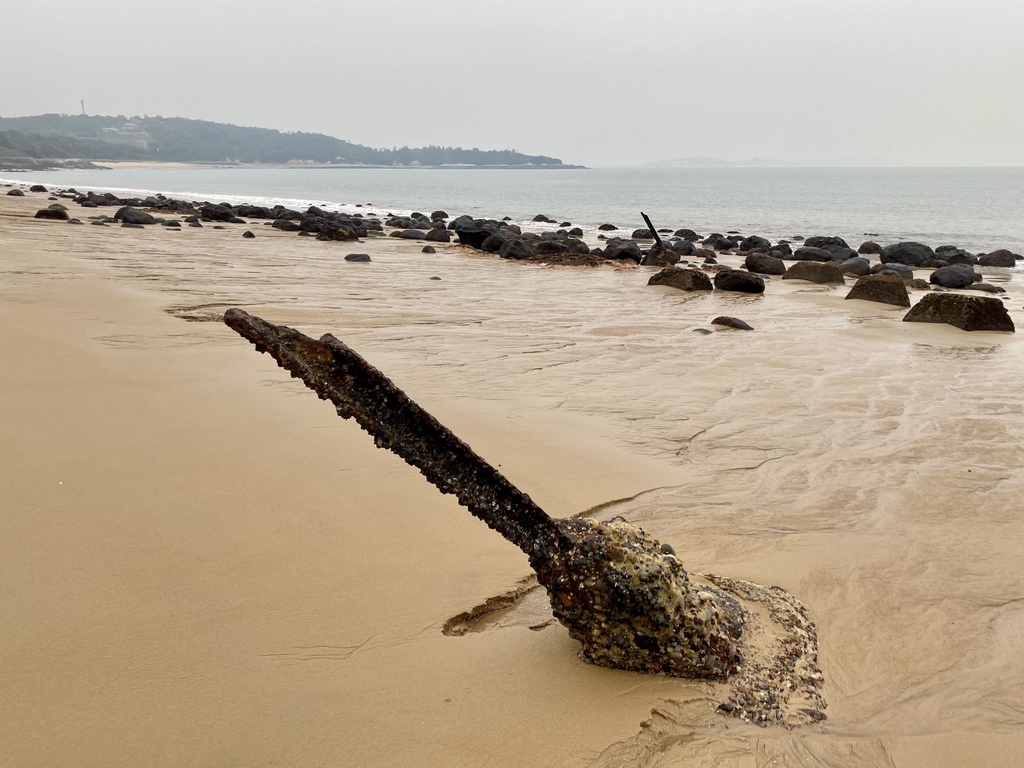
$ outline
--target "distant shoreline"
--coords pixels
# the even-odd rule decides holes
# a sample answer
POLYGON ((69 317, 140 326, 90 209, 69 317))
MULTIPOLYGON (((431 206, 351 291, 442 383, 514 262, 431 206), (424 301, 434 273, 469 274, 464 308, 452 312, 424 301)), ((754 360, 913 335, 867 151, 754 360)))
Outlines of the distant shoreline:
POLYGON ((35 167, 26 167, 13 163, 6 163, 0 158, 0 171, 28 173, 42 171, 83 169, 88 170, 114 170, 149 169, 180 170, 231 169, 324 169, 366 169, 370 170, 389 169, 416 170, 478 170, 482 169, 517 170, 585 170, 587 166, 575 165, 481 165, 459 164, 429 165, 380 165, 325 163, 226 163, 139 161, 89 161, 70 159, 57 159, 35 162, 40 164, 35 167))

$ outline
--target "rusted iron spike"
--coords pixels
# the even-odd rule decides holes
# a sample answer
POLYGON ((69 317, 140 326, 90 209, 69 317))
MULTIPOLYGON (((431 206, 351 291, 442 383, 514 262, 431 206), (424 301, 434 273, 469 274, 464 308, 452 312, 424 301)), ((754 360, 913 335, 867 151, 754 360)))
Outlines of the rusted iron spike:
POLYGON ((554 614, 582 645, 582 657, 596 664, 630 670, 715 679, 725 678, 737 664, 735 641, 742 618, 737 605, 710 590, 695 588, 673 552, 638 528, 620 520, 605 524, 585 519, 553 520, 530 499, 353 350, 328 333, 318 341, 285 326, 276 326, 237 308, 225 312, 225 323, 304 382, 323 399, 331 400, 340 416, 353 419, 373 437, 377 446, 394 451, 444 493, 452 493, 476 516, 526 552, 541 584, 547 589, 554 614))

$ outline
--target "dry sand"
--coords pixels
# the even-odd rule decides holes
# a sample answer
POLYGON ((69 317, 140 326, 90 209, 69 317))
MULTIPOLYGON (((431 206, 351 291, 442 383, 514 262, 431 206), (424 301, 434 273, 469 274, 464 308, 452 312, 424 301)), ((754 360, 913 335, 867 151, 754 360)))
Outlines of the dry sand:
MULTIPOLYGON (((693 296, 645 285, 651 269, 551 269, 509 263, 446 246, 426 257, 415 242, 370 240, 356 248, 273 232, 253 221, 256 240, 242 240, 243 227, 133 230, 33 220, 46 195, 0 200, 0 616, 0 765, 685 766, 824 765, 1024 765, 1024 514, 1023 349, 1019 337, 900 323, 901 310, 841 299, 846 291, 773 280, 766 296, 693 296), (458 638, 441 634, 447 619, 515 586, 529 572, 525 557, 260 355, 220 323, 205 321, 232 304, 315 335, 330 330, 356 348, 556 517, 602 505, 600 515, 622 514, 673 545, 688 569, 782 586, 802 601, 817 624, 828 721, 793 729, 760 728, 715 714, 722 687, 597 668, 582 663, 562 627, 540 624, 525 604, 458 638), (692 333, 720 313, 743 317, 757 332, 692 333), (370 265, 340 261, 352 249, 372 254, 370 265)), ((1010 314, 1024 323, 1020 274, 990 270, 1008 289, 1010 314)))

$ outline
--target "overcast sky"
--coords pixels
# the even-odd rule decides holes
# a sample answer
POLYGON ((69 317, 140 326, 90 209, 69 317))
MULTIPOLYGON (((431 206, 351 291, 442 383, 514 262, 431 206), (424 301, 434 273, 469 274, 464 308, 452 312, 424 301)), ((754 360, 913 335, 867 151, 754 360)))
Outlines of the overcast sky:
POLYGON ((519 150, 592 166, 634 164, 696 155, 738 160, 756 157, 813 163, 948 165, 1024 165, 1024 0, 384 0, 369 2, 279 0, 139 2, 108 0, 0 0, 0 116, 79 112, 82 99, 89 114, 178 116, 289 130, 320 132, 373 147, 439 145, 519 150))

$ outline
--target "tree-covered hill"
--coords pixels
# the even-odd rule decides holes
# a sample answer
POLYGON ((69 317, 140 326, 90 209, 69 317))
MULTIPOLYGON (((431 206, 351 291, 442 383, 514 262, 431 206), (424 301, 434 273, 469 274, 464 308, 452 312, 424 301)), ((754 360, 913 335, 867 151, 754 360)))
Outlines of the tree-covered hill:
POLYGON ((397 165, 455 165, 567 167, 558 158, 525 155, 513 150, 487 150, 441 147, 374 149, 318 133, 288 132, 181 118, 72 115, 47 114, 39 116, 0 118, 0 158, 72 158, 98 161, 136 160, 141 161, 271 163, 305 162, 326 164, 397 165))

